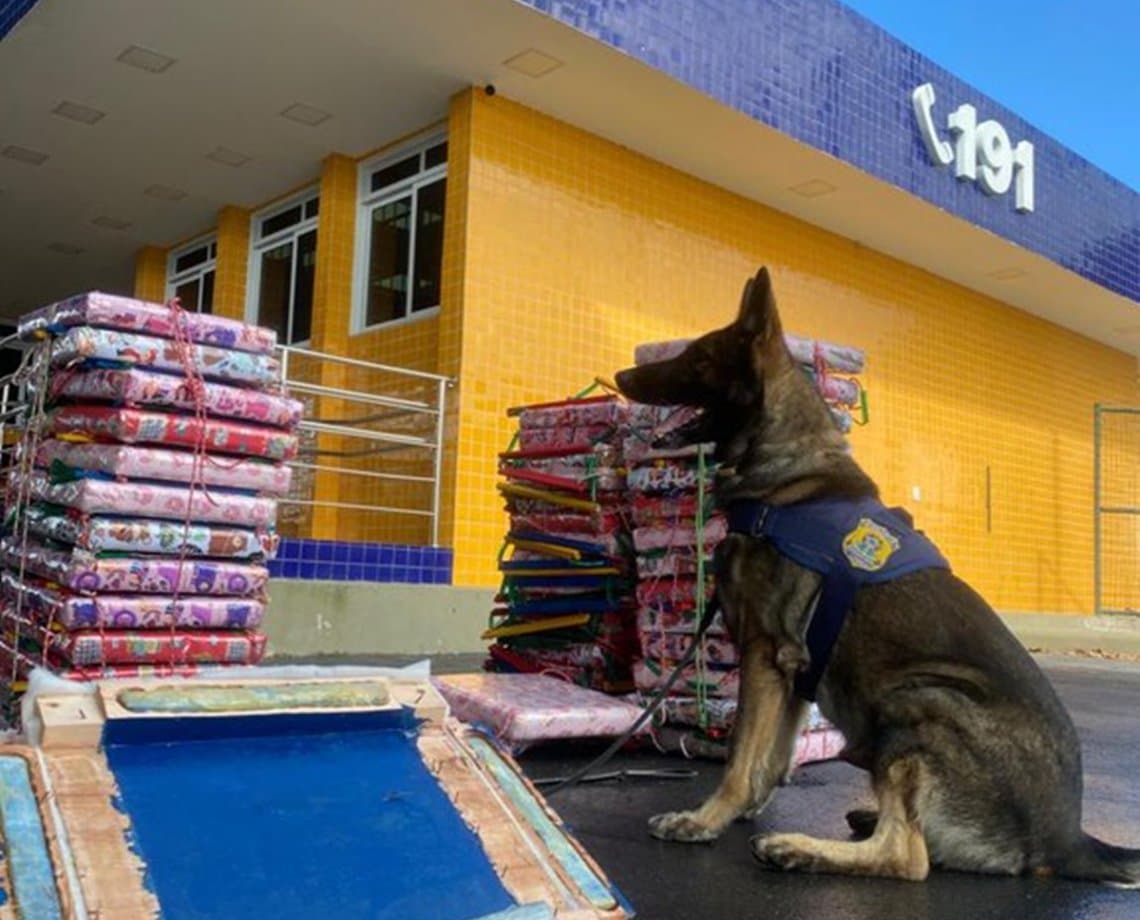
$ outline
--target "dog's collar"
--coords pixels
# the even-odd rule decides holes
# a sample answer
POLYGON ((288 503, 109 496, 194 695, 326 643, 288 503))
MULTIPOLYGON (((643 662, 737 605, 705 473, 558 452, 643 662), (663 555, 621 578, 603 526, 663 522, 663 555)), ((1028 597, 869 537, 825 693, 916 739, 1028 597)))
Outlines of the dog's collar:
POLYGON ((915 530, 907 511, 887 508, 876 498, 827 498, 786 505, 772 505, 751 499, 734 503, 725 510, 729 532, 769 540, 784 557, 823 576, 822 585, 804 636, 809 655, 809 666, 797 675, 795 686, 797 695, 812 701, 860 585, 886 582, 926 568, 950 568, 931 540, 915 530))

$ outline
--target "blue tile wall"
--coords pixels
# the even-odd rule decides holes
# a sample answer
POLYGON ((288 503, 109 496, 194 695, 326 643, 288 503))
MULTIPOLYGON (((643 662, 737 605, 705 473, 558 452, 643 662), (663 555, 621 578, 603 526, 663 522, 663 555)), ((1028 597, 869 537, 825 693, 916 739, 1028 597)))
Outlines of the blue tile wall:
POLYGON ((425 584, 451 584, 453 554, 450 548, 315 540, 283 537, 276 558, 268 564, 272 577, 294 579, 425 584))
POLYGON ((659 70, 757 120, 1047 258, 1118 294, 1140 302, 1140 193, 1119 182, 836 0, 522 0, 533 8, 659 70), (949 170, 931 166, 914 122, 909 93, 928 80, 936 86, 936 121, 944 126, 947 112, 964 102, 976 105, 979 119, 996 118, 1014 140, 1029 139, 1035 146, 1036 210, 1031 214, 1016 213, 1012 194, 990 199, 974 183, 956 182, 949 170))
POLYGON ((38 0, 0 0, 0 41, 15 27, 13 26, 28 13, 38 0))

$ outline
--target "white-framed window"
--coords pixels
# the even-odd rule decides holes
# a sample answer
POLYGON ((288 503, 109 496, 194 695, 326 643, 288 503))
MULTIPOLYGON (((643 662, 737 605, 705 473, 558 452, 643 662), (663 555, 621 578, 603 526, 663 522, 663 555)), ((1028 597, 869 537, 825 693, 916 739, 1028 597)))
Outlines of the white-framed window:
POLYGON ((209 236, 194 241, 171 251, 168 257, 166 295, 168 300, 178 296, 183 309, 205 313, 212 313, 217 251, 216 236, 209 236))
POLYGON ((440 300, 447 162, 447 137, 435 136, 361 166, 359 206, 353 332, 404 319, 438 309, 440 300))
POLYGON ((275 329, 282 344, 300 344, 308 341, 311 335, 319 205, 319 195, 314 189, 253 216, 251 230, 251 253, 247 302, 247 318, 256 324, 275 329))

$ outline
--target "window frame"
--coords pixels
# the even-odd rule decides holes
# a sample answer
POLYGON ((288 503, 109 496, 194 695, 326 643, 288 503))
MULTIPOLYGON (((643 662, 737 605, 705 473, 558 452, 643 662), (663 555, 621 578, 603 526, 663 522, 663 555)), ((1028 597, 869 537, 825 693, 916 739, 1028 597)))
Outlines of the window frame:
POLYGON ((279 344, 294 347, 309 347, 311 343, 311 331, 316 319, 315 309, 311 324, 310 336, 304 340, 290 341, 294 314, 294 298, 298 267, 297 250, 298 239, 306 233, 317 230, 319 219, 319 210, 309 217, 305 216, 308 205, 314 201, 319 208, 319 185, 308 188, 288 198, 255 212, 251 217, 245 317, 247 322, 259 326, 259 317, 261 278, 261 256, 267 251, 289 243, 293 248, 292 271, 289 288, 290 296, 285 335, 279 338, 279 344), (302 214, 299 221, 273 233, 264 236, 260 235, 263 223, 288 211, 297 206, 301 206, 302 214))
MULTIPOLYGON (((166 303, 170 302, 179 286, 195 280, 199 281, 199 302, 193 312, 201 312, 201 294, 205 275, 214 272, 214 290, 216 294, 217 232, 210 232, 170 250, 167 255, 166 272, 166 303), (207 248, 207 258, 202 262, 180 272, 176 271, 177 260, 201 248, 207 248)), ((209 312, 213 313, 213 302, 209 312)))
POLYGON ((414 295, 414 283, 409 283, 405 292, 404 314, 396 318, 375 323, 367 323, 368 299, 368 279, 370 267, 372 218, 373 211, 411 194, 413 198, 409 244, 408 282, 415 278, 415 251, 418 220, 418 190, 448 176, 448 160, 428 168, 423 168, 423 158, 428 150, 449 141, 447 131, 438 131, 361 163, 358 172, 357 216, 353 268, 353 298, 349 334, 357 335, 419 321, 439 315, 440 304, 413 311, 411 306, 414 295), (375 191, 371 189, 372 175, 414 155, 421 157, 420 168, 414 174, 375 191))

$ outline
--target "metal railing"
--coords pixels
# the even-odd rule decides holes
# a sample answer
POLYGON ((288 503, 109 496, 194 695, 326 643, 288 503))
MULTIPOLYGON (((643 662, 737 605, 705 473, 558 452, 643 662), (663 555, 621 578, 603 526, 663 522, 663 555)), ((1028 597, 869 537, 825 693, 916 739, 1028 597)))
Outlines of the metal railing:
POLYGON ((452 381, 443 375, 284 345, 279 348, 282 386, 306 405, 300 427, 301 448, 298 457, 290 463, 294 471, 294 488, 281 502, 283 532, 312 530, 314 516, 322 509, 356 512, 355 526, 348 528, 351 538, 438 545, 442 470, 447 393, 452 381), (402 518, 419 522, 402 526, 393 522, 402 518))
POLYGON ((1140 614, 1140 407, 1096 405, 1094 411, 1094 605, 1096 614, 1140 614))

